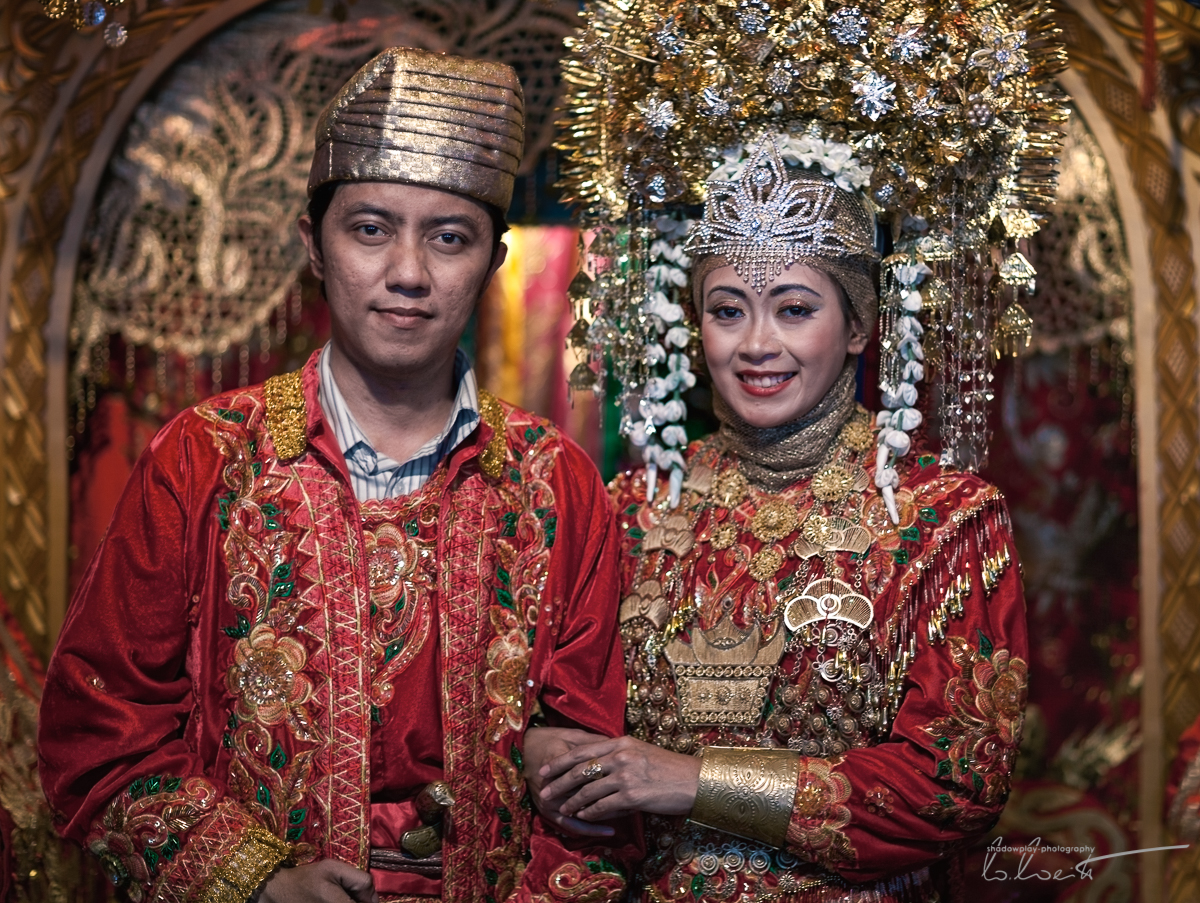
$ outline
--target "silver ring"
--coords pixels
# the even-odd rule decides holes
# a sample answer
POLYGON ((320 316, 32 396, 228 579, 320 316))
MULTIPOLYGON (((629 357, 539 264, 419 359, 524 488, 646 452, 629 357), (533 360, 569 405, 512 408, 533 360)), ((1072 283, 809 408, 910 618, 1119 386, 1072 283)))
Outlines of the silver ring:
POLYGON ((594 758, 581 770, 581 776, 589 780, 593 780, 604 775, 603 767, 598 759, 594 758))

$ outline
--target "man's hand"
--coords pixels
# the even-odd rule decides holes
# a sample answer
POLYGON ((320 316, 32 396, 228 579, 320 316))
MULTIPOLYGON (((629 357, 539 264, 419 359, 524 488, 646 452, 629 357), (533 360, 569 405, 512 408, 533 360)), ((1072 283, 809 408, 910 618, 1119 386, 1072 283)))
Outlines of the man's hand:
POLYGON ((567 799, 566 795, 556 799, 543 798, 541 791, 547 779, 542 775, 544 765, 568 753, 575 745, 606 740, 604 736, 581 730, 551 727, 547 728, 532 728, 526 731, 523 752, 525 764, 525 776, 530 788, 532 797, 540 815, 563 834, 588 837, 612 837, 615 829, 607 825, 591 823, 564 815, 560 809, 567 799))
POLYGON ((345 903, 350 900, 359 903, 378 903, 379 899, 370 874, 341 861, 331 859, 295 867, 280 869, 265 882, 256 897, 256 903, 345 903))

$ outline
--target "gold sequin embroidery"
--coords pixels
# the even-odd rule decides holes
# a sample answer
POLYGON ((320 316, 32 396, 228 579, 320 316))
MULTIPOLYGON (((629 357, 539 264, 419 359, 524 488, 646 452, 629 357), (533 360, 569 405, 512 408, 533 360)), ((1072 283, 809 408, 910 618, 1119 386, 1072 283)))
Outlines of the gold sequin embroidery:
POLYGON ((302 371, 294 371, 290 373, 269 378, 264 385, 267 427, 279 460, 285 460, 297 457, 304 453, 307 443, 307 412, 302 385, 302 371))
POLYGON ((480 466, 484 473, 491 478, 497 478, 501 476, 506 453, 505 431, 506 419, 502 407, 496 397, 486 390, 481 390, 479 394, 481 414, 484 421, 493 431, 493 436, 480 456, 480 466))

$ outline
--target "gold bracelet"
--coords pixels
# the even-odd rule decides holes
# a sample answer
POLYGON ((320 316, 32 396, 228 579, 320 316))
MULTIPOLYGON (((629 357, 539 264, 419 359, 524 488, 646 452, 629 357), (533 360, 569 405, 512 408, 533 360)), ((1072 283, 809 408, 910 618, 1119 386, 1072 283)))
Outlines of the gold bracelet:
POLYGON ((784 847, 793 808, 799 771, 799 755, 791 750, 717 747, 703 748, 698 793, 689 819, 696 824, 780 848, 784 847))
POLYGON ((276 868, 290 859, 292 852, 290 846, 263 828, 250 827, 220 865, 215 867, 200 896, 202 903, 246 903, 264 881, 276 868))

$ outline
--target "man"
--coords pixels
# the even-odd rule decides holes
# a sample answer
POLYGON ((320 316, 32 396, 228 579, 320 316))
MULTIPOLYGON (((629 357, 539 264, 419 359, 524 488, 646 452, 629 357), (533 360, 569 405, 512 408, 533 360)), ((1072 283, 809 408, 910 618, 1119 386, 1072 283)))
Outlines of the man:
POLYGON ((522 777, 521 742, 531 717, 618 734, 625 700, 616 624, 616 542, 604 486, 583 453, 549 424, 479 391, 457 341, 506 250, 499 240, 523 143, 522 97, 514 72, 506 66, 396 48, 372 60, 341 91, 320 119, 301 235, 330 307, 333 340, 302 371, 208 400, 167 425, 140 460, 68 616, 46 681, 39 738, 43 784, 65 834, 88 845, 130 897, 185 901, 327 901, 437 898, 458 901, 612 899, 624 882, 602 852, 568 848, 532 816, 522 777))

